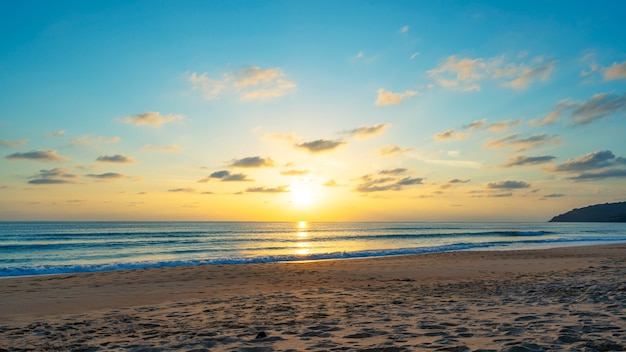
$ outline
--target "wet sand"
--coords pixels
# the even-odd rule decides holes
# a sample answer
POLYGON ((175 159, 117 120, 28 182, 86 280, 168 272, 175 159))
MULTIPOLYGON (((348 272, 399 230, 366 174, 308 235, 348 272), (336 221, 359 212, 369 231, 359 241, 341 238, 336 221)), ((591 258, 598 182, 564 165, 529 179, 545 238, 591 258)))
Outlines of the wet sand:
POLYGON ((485 351, 618 351, 626 349, 626 244, 520 251, 460 252, 379 258, 251 265, 222 265, 168 268, 0 279, 0 350, 75 351, 485 351))

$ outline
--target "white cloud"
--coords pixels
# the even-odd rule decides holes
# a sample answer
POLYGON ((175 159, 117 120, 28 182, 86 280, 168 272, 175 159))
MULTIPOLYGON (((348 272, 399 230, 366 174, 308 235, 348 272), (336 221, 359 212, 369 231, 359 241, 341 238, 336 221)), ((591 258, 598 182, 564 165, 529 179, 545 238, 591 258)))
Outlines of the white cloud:
POLYGON ((184 116, 179 114, 174 114, 162 115, 158 112, 148 112, 139 114, 126 116, 123 120, 126 124, 133 124, 136 126, 141 126, 146 125, 152 127, 159 127, 163 124, 176 120, 185 118, 184 116))
POLYGON ((504 63, 504 57, 485 58, 462 58, 452 55, 437 67, 431 70, 427 71, 427 77, 434 79, 441 87, 464 91, 481 91, 480 81, 487 79, 499 81, 503 81, 502 86, 514 89, 525 89, 533 82, 539 80, 544 81, 549 78, 556 65, 555 61, 543 63, 543 58, 537 56, 532 62, 532 67, 524 64, 508 63, 504 63))
POLYGON ((208 78, 207 73, 199 74, 195 72, 187 74, 187 79, 192 85, 192 89, 200 91, 204 99, 211 100, 218 98, 221 93, 226 90, 236 92, 244 100, 261 100, 280 97, 285 95, 296 88, 296 84, 288 79, 285 73, 279 68, 262 69, 257 66, 248 66, 239 68, 224 74, 221 80, 208 78))
POLYGON ((224 83, 218 80, 215 80, 208 77, 207 73, 200 74, 195 72, 187 74, 187 79, 192 85, 192 89, 195 90, 200 91, 204 99, 209 100, 215 99, 224 88, 224 83))
POLYGON ((605 69, 604 74, 604 79, 608 81, 609 80, 626 79, 626 61, 623 62, 618 64, 614 62, 611 66, 605 69))
POLYGON ((409 97, 414 96, 418 94, 416 91, 408 90, 402 93, 394 93, 383 88, 379 88, 378 91, 378 95, 375 104, 379 106, 394 105, 401 103, 405 99, 409 97))

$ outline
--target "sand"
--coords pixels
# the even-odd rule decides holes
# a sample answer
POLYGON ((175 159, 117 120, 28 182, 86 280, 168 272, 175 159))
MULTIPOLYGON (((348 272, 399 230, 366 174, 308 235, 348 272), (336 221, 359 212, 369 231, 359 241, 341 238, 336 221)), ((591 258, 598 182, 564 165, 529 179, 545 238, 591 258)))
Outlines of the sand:
POLYGON ((380 258, 279 264, 199 266, 0 279, 0 350, 73 351, 451 351, 618 351, 626 348, 626 244, 521 251, 460 252, 380 258))

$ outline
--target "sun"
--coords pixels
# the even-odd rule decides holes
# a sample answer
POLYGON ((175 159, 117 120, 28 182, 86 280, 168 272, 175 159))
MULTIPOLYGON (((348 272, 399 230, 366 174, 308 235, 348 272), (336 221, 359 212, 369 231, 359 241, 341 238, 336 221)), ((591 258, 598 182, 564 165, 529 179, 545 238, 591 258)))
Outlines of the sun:
POLYGON ((312 205, 314 201, 315 195, 312 189, 303 185, 291 186, 291 200, 292 204, 303 207, 312 205))

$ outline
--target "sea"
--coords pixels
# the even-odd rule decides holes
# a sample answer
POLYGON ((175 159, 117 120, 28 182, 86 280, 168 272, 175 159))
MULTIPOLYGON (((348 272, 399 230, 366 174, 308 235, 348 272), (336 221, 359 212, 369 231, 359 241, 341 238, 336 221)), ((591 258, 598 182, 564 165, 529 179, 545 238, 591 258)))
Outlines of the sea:
POLYGON ((558 247, 626 242, 626 224, 621 223, 471 223, 389 222, 336 222, 322 223, 301 221, 297 222, 0 222, 0 277, 44 275, 180 266, 265 263, 347 259, 459 251, 551 248, 558 247))

